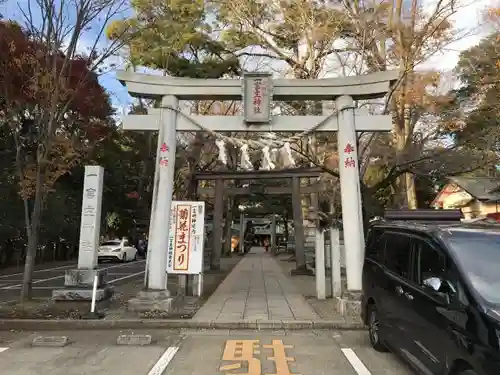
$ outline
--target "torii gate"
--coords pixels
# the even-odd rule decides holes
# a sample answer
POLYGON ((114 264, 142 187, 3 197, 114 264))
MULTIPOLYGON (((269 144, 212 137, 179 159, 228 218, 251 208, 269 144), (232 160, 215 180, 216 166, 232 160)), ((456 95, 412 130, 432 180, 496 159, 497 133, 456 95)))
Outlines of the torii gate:
MULTIPOLYGON (((201 131, 199 124, 205 129, 216 132, 299 132, 311 129, 318 131, 338 132, 340 181, 348 291, 357 292, 361 290, 361 275, 364 253, 364 241, 356 132, 392 131, 392 117, 387 115, 355 114, 354 101, 380 98, 386 95, 398 77, 398 71, 388 71, 359 76, 310 80, 288 79, 273 79, 269 73, 246 73, 243 79, 202 79, 176 78, 119 71, 116 77, 125 85, 132 96, 155 99, 161 99, 161 108, 148 109, 148 115, 128 115, 123 120, 123 130, 159 131, 155 176, 155 183, 150 228, 150 250, 148 248, 147 291, 166 291, 166 276, 167 254, 174 175, 177 131, 201 131), (271 116, 271 103, 273 99, 281 101, 330 100, 335 99, 338 115, 322 116, 271 116), (179 100, 244 100, 244 116, 206 116, 186 114, 179 114, 179 100)), ((158 292, 150 294, 158 297, 158 292)))

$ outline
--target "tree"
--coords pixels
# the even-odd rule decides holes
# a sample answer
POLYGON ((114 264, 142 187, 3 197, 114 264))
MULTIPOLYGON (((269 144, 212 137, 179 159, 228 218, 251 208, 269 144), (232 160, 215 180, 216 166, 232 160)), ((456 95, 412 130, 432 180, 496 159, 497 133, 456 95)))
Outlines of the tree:
POLYGON ((211 34, 204 2, 200 0, 191 1, 185 0, 158 2, 147 0, 140 0, 133 2, 134 15, 129 19, 115 22, 108 27, 107 34, 111 40, 119 40, 127 36, 128 56, 132 65, 137 66, 144 66, 162 71, 172 76, 196 78, 219 78, 227 74, 236 74, 239 69, 238 59, 224 57, 224 45, 211 34))
POLYGON ((467 145, 470 149, 484 152, 488 161, 484 173, 493 176, 497 175, 496 165, 498 158, 497 154, 500 149, 498 140, 500 125, 500 75, 499 71, 500 37, 499 32, 495 32, 480 41, 477 45, 465 50, 460 54, 459 61, 455 70, 461 83, 460 89, 454 90, 455 100, 451 105, 447 113, 447 120, 454 125, 450 130, 450 134, 459 142, 467 145))
POLYGON ((30 298, 33 267, 38 246, 40 222, 46 196, 60 177, 68 173, 81 159, 82 155, 105 136, 112 112, 108 96, 98 82, 98 75, 93 72, 96 62, 104 58, 94 48, 87 57, 77 53, 77 41, 98 14, 109 9, 101 2, 94 4, 86 1, 76 4, 76 22, 68 26, 63 14, 54 14, 55 2, 28 3, 31 11, 25 14, 27 23, 25 28, 11 22, 1 22, 0 27, 0 47, 2 51, 0 59, 0 120, 3 126, 8 126, 15 142, 17 175, 20 185, 20 194, 24 202, 25 222, 28 242, 21 299, 30 298), (34 6, 38 6, 42 21, 41 25, 33 21, 34 6), (69 38, 67 49, 62 47, 69 38))
MULTIPOLYGON (((426 11, 417 0, 413 0, 409 5, 401 1, 372 3, 344 1, 336 8, 325 2, 294 0, 282 3, 260 5, 248 0, 215 1, 214 6, 220 25, 224 25, 223 39, 236 56, 249 55, 256 59, 265 59, 269 67, 279 69, 288 75, 297 78, 318 78, 336 69, 337 73, 348 75, 396 69, 401 70, 398 85, 384 103, 358 103, 365 106, 376 107, 378 113, 392 113, 394 117, 394 131, 392 137, 376 134, 360 136, 361 164, 362 175, 373 165, 374 154, 381 154, 373 145, 382 146, 385 156, 389 150, 390 158, 385 158, 385 172, 373 186, 377 190, 393 185, 406 196, 405 201, 412 207, 416 206, 412 175, 427 173, 425 166, 428 160, 435 160, 439 155, 443 166, 448 153, 458 154, 459 144, 452 147, 441 147, 433 152, 429 152, 442 138, 442 128, 428 129, 439 111, 440 107, 452 99, 432 88, 438 86, 440 75, 431 71, 416 71, 417 66, 439 52, 450 43, 461 37, 454 29, 450 20, 460 6, 457 1, 438 2, 433 10, 426 11), (401 175, 405 177, 396 184, 401 175), (425 157, 421 156, 425 148, 425 157)), ((319 143, 327 147, 319 147, 316 155, 299 141, 294 148, 309 161, 321 166, 325 162, 318 156, 323 155, 327 158, 337 152, 334 139, 318 136, 319 143)), ((317 110, 313 102, 308 108, 294 108, 300 112, 317 110)), ((370 197, 374 195, 370 190, 364 195, 370 197)), ((336 176, 336 171, 329 169, 336 176)))

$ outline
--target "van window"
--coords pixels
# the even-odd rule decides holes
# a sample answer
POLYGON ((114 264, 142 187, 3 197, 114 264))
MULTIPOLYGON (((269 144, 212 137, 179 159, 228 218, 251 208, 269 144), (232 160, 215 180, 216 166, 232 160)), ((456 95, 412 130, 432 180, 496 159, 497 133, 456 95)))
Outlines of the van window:
POLYGON ((411 242, 409 237, 403 234, 395 233, 386 233, 384 237, 386 238, 386 244, 384 254, 384 262, 386 267, 391 271, 402 277, 409 278, 410 263, 411 257, 411 242))
POLYGON ((367 257, 375 261, 379 261, 383 258, 383 254, 385 246, 385 236, 383 236, 383 231, 379 228, 371 228, 369 232, 366 247, 366 253, 367 257))
POLYGON ((446 278, 446 270, 445 257, 437 251, 429 244, 425 241, 420 239, 414 238, 415 247, 417 250, 417 257, 418 261, 416 262, 417 268, 415 275, 416 275, 416 281, 420 286, 425 279, 432 277, 446 278))

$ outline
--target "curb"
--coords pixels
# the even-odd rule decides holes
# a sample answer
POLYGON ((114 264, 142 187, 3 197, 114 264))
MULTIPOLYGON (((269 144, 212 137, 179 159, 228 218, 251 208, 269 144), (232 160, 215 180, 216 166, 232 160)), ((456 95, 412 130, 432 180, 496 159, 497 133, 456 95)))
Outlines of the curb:
POLYGON ((365 330, 366 328, 363 323, 359 322, 333 321, 321 320, 317 321, 305 320, 268 320, 246 321, 205 321, 181 319, 177 320, 157 319, 132 319, 110 320, 68 320, 8 319, 0 320, 0 331, 13 330, 38 331, 52 331, 89 329, 98 330, 129 329, 219 329, 285 330, 329 329, 344 330, 365 330))

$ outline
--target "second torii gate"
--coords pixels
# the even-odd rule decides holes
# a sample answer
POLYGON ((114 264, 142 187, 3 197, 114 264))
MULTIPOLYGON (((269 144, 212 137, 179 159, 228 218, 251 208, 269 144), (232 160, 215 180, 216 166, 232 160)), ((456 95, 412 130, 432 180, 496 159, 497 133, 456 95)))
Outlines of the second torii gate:
MULTIPOLYGON (((304 234, 302 210, 300 202, 300 197, 301 193, 314 192, 318 191, 317 186, 302 188, 300 186, 300 178, 318 178, 322 172, 320 168, 296 168, 285 170, 272 170, 268 171, 264 170, 256 171, 229 171, 207 172, 197 173, 195 177, 196 181, 215 180, 215 189, 208 189, 214 193, 215 198, 214 211, 214 223, 218 221, 222 222, 223 197, 226 195, 235 195, 252 194, 251 187, 224 189, 224 180, 243 180, 252 181, 266 179, 276 180, 277 179, 286 179, 291 180, 291 186, 287 187, 265 187, 263 192, 270 195, 277 194, 290 194, 293 198, 293 215, 296 239, 297 269, 306 271, 306 261, 304 251, 304 234)), ((220 258, 215 261, 220 262, 221 245, 220 242, 220 226, 214 225, 214 230, 212 250, 212 256, 220 258)), ((207 189, 198 187, 196 192, 207 192, 207 189)))
POLYGON ((385 96, 399 75, 395 70, 359 76, 311 80, 285 79, 273 80, 270 74, 257 73, 245 74, 244 79, 199 79, 175 78, 121 71, 116 75, 132 96, 161 100, 161 109, 148 109, 148 115, 128 115, 123 120, 123 130, 158 130, 159 134, 153 203, 151 218, 149 260, 147 271, 147 289, 153 298, 166 295, 166 276, 167 254, 174 175, 177 131, 199 131, 203 129, 218 132, 299 132, 307 130, 338 132, 340 180, 348 291, 357 292, 361 290, 361 277, 364 249, 364 242, 356 132, 392 131, 392 116, 380 115, 355 114, 355 100, 373 99, 385 96), (335 100, 337 114, 328 116, 271 116, 271 103, 272 99, 282 101, 335 100), (202 116, 182 113, 179 109, 179 100, 243 100, 244 104, 244 116, 202 116))

